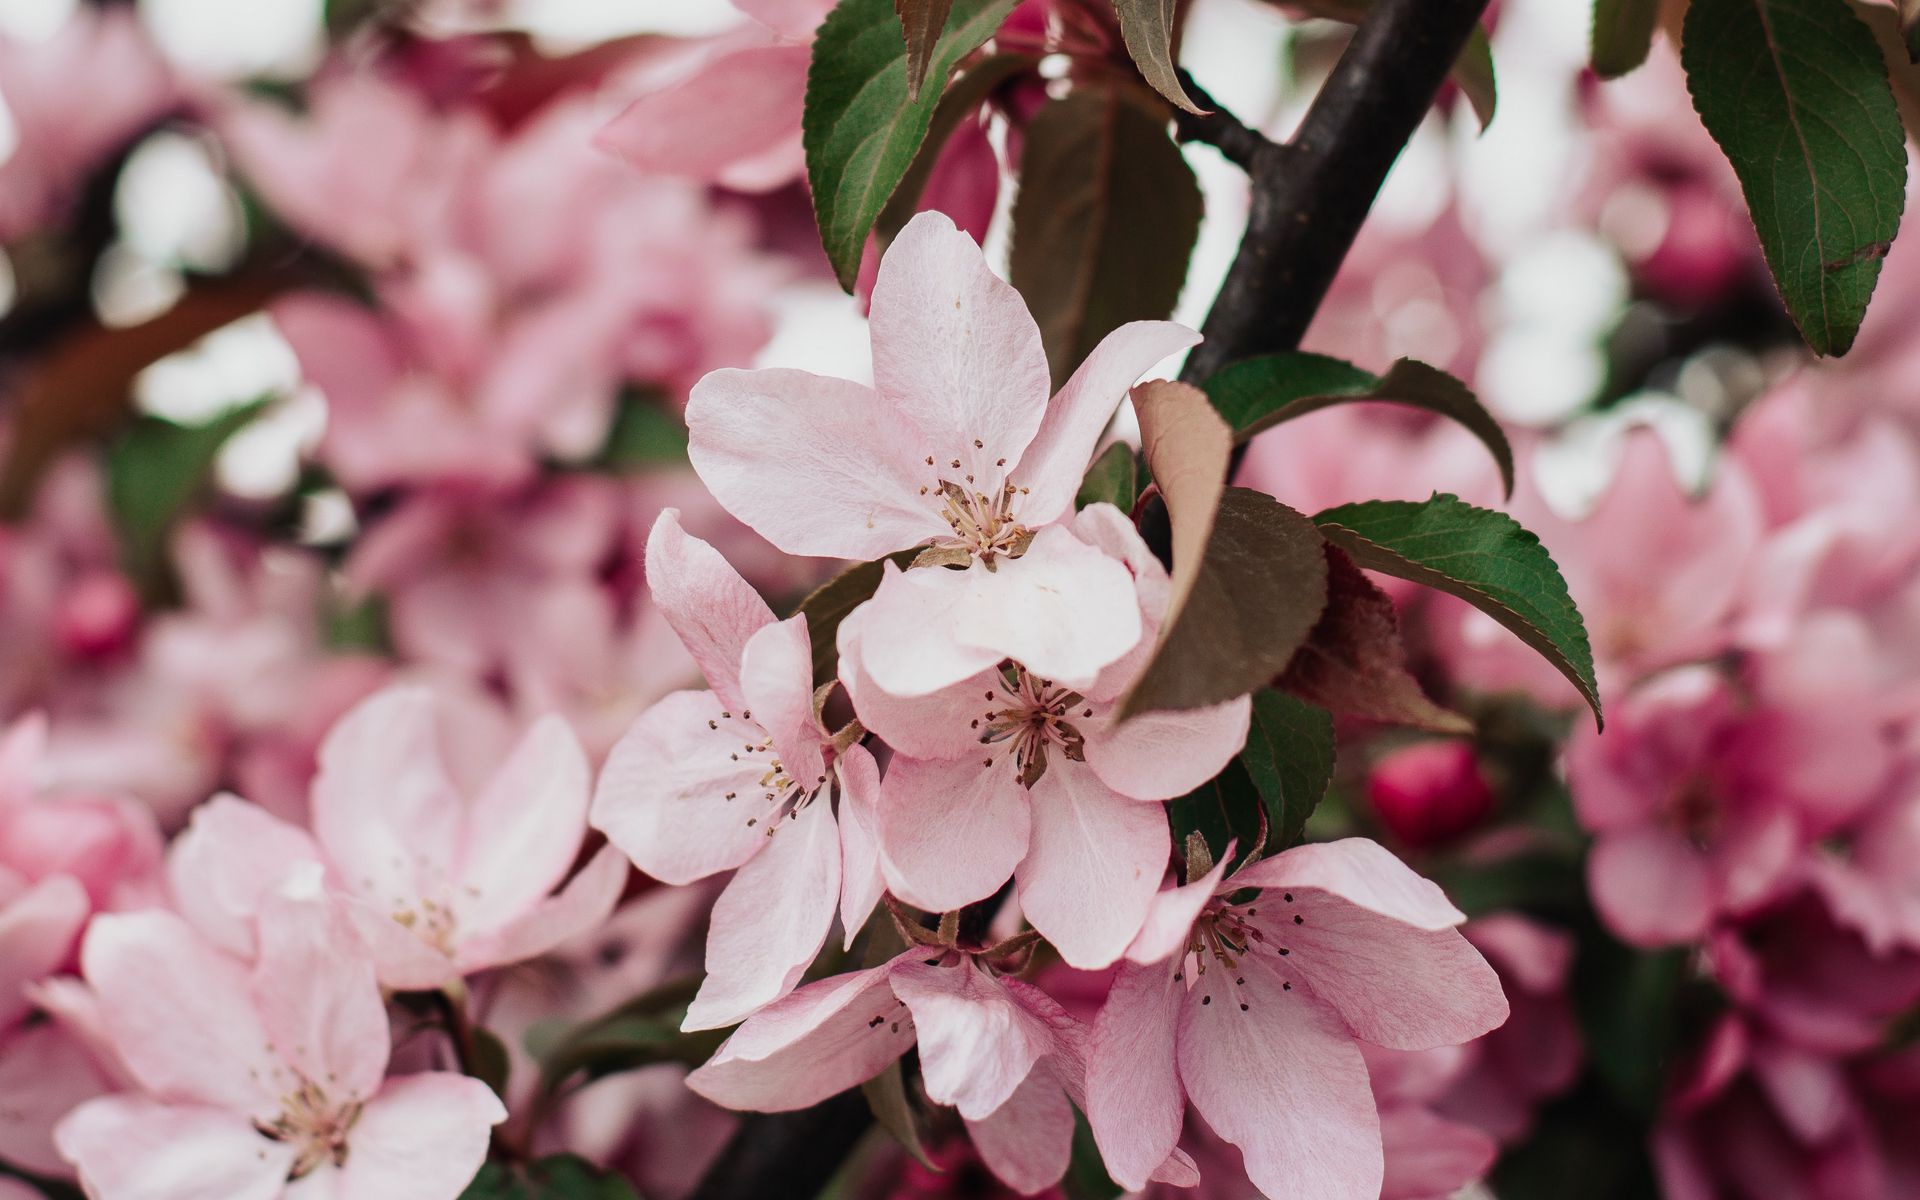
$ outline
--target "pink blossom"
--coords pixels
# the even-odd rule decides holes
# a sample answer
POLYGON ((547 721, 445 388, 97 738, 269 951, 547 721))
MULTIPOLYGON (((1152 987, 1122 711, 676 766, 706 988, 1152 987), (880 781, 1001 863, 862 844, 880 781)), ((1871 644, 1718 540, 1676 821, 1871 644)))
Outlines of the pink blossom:
POLYGON ((859 744, 844 744, 823 728, 815 706, 811 649, 804 615, 778 622, 763 600, 708 544, 682 531, 677 510, 668 509, 658 518, 646 547, 647 580, 655 601, 707 678, 711 691, 673 693, 649 708, 611 751, 594 796, 591 822, 644 871, 669 884, 684 884, 730 868, 736 874, 714 906, 705 979, 685 1021, 688 1029, 725 1027, 790 991, 822 945, 838 912, 850 943, 882 892, 873 827, 879 773, 871 755, 859 744))
POLYGON ((917 1044, 925 1090, 933 1102, 956 1107, 983 1159, 999 1178, 1024 1195, 1034 1195, 1060 1181, 1069 1161, 1074 1121, 1072 1105, 1084 1103, 1085 1029, 1040 989, 997 973, 974 953, 917 946, 880 966, 807 984, 748 1019, 687 1082, 694 1091, 730 1108, 779 1112, 808 1106, 874 1076, 917 1044))
POLYGON ((211 1194, 247 1200, 322 1192, 381 1200, 455 1200, 483 1162, 491 1126, 506 1113, 484 1083, 439 1072, 386 1079, 391 1036, 372 961, 338 912, 313 896, 276 895, 258 912, 260 956, 250 964, 215 948, 178 917, 159 911, 101 917, 90 928, 82 954, 85 977, 98 996, 104 1029, 140 1090, 89 1100, 61 1122, 55 1137, 92 1196, 189 1200, 211 1194))
POLYGON ((1344 1200, 1376 1200, 1383 1183, 1381 1126, 1358 1041, 1405 1051, 1467 1042, 1504 1022, 1508 1010, 1494 971, 1454 929, 1464 919, 1438 889, 1373 842, 1350 840, 1295 847, 1224 878, 1224 862, 1203 879, 1160 893, 1095 1025, 1089 1064, 1087 1112, 1110 1175, 1127 1187, 1140 1187, 1177 1144, 1189 1100, 1214 1133, 1241 1149, 1248 1178, 1267 1196, 1344 1200), (1234 898, 1257 887, 1253 900, 1234 898))
POLYGON ((1481 952, 1498 972, 1512 1011, 1504 1025, 1462 1048, 1464 1063, 1435 1106, 1442 1115, 1467 1122, 1508 1144, 1528 1133, 1536 1106, 1573 1085, 1582 1062, 1582 1046, 1569 989, 1574 949, 1573 939, 1562 931, 1513 913, 1497 913, 1470 921, 1461 932, 1481 952))
POLYGON ((924 213, 911 220, 885 255, 874 291, 872 325, 876 388, 791 370, 715 371, 695 387, 687 409, 692 462, 722 505, 777 546, 794 554, 867 559, 926 543, 951 554, 966 569, 909 571, 875 606, 868 635, 878 640, 886 629, 913 648, 875 647, 867 663, 876 685, 901 696, 923 696, 960 682, 1008 657, 1067 687, 1084 685, 1141 640, 1137 606, 1126 570, 1061 527, 1097 440, 1129 385, 1154 362, 1193 343, 1194 334, 1170 323, 1133 323, 1109 335, 1050 403, 1048 370, 1037 327, 1017 293, 989 271, 977 245, 939 213, 924 213))
POLYGON ((1142 647, 1076 690, 1018 662, 996 664, 938 692, 904 700, 873 682, 885 658, 913 653, 907 635, 889 619, 909 609, 891 594, 939 571, 899 571, 889 563, 876 597, 844 620, 839 632, 841 675, 862 721, 896 751, 881 786, 879 829, 883 868, 893 893, 928 911, 950 911, 989 896, 1013 874, 1025 916, 1073 966, 1092 969, 1117 960, 1141 927, 1166 867, 1170 845, 1162 801, 1183 795, 1217 774, 1245 743, 1251 703, 1245 697, 1198 711, 1150 713, 1118 722, 1114 707, 1134 681, 1166 611, 1169 578, 1125 517, 1110 505, 1093 505, 1058 530, 1132 570, 1143 634, 1142 647))
POLYGON ((1479 767, 1473 745, 1456 741, 1427 741, 1395 750, 1376 762, 1367 778, 1367 794, 1376 815, 1394 836, 1409 847, 1421 848, 1446 843, 1473 829, 1489 816, 1496 801, 1479 767))

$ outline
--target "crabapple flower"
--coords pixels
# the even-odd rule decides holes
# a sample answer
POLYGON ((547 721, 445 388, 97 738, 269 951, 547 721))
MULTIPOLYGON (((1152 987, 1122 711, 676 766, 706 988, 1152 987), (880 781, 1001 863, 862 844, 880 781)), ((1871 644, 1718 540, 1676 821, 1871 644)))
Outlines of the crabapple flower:
POLYGON ((1381 1126, 1358 1041, 1405 1051, 1464 1043, 1503 1023, 1508 1008, 1493 970, 1454 928, 1465 919, 1439 890, 1374 842, 1358 838, 1296 847, 1225 876, 1223 862, 1201 879, 1161 893, 1119 972, 1094 1028, 1088 1068, 1088 1117, 1110 1174, 1124 1186, 1141 1187, 1179 1139, 1188 1100, 1217 1135, 1240 1148, 1251 1183, 1273 1200, 1377 1200, 1383 1183, 1381 1126))
POLYGON ((437 1072, 385 1079, 391 1042, 387 1018, 372 960, 341 913, 318 895, 290 890, 267 899, 258 915, 260 956, 251 964, 222 952, 176 915, 157 910, 98 917, 87 933, 81 961, 107 1036, 139 1089, 88 1101, 66 1117, 55 1133, 60 1150, 77 1168, 88 1195, 104 1200, 188 1200, 215 1194, 233 1200, 272 1200, 284 1196, 340 1195, 363 1200, 455 1200, 483 1163, 491 1127, 507 1114, 490 1089, 477 1079, 437 1072))
POLYGON ((710 545, 683 532, 676 508, 659 516, 646 546, 646 575, 655 601, 705 675, 711 691, 677 691, 647 709, 615 747, 606 762, 592 805, 591 821, 643 871, 669 884, 685 884, 728 869, 736 872, 714 907, 707 950, 707 975, 684 1021, 687 1029, 719 1028, 733 1023, 789 992, 825 941, 837 911, 851 941, 883 891, 872 828, 879 773, 871 754, 856 743, 846 745, 823 729, 816 709, 811 648, 804 615, 778 622, 762 598, 710 545))
POLYGON ((847 616, 839 631, 842 678, 863 722, 897 752, 881 785, 879 833, 884 874, 894 894, 928 911, 950 911, 990 895, 1012 874, 1024 914, 1073 967, 1103 968, 1121 956, 1147 916, 1167 864, 1171 841, 1161 801, 1183 795, 1216 775, 1245 744, 1251 706, 1246 697, 1194 711, 1148 713, 1120 723, 1113 711, 1141 668, 1167 604, 1168 576, 1122 513, 1099 503, 1080 512, 1062 532, 1132 571, 1144 637, 1142 647, 1076 689, 1009 659, 922 698, 894 697, 871 678, 886 656, 907 652, 887 628, 892 615, 906 610, 891 594, 939 571, 900 571, 889 563, 874 601, 847 616))
POLYGON ((605 920, 625 887, 626 866, 617 850, 605 846, 568 881, 586 829, 591 769, 567 724, 555 716, 537 720, 478 789, 465 792, 449 771, 433 692, 405 686, 380 692, 345 716, 322 744, 311 800, 320 859, 327 864, 387 986, 410 989, 438 988, 479 970, 534 957, 605 920))
POLYGON ((1060 1181, 1070 1158, 1074 1121, 1072 1104, 1084 1103, 1085 1028, 1040 989, 998 974, 975 953, 917 945, 884 965, 809 983, 745 1021, 706 1063, 688 1076, 688 1087, 720 1105, 756 1112, 801 1109, 874 1077, 917 1043, 927 1096, 958 1110, 982 1158, 998 1177, 1023 1194, 1035 1194, 1060 1181))
POLYGON ((775 545, 795 554, 866 560, 922 545, 945 570, 911 569, 878 605, 874 631, 894 630, 900 644, 870 656, 869 671, 878 687, 902 696, 927 696, 1014 657, 1041 676, 1069 687, 1082 687, 1141 640, 1138 607, 1127 570, 1062 527, 1098 438, 1133 381, 1159 360, 1194 344, 1198 335, 1170 322, 1136 322, 1110 333, 1050 402, 1048 367, 1037 326, 1017 292, 990 271, 978 246, 940 213, 922 213, 908 223, 881 262, 873 296, 871 326, 875 387, 784 369, 715 371, 693 388, 687 409, 691 461, 720 504, 775 545))

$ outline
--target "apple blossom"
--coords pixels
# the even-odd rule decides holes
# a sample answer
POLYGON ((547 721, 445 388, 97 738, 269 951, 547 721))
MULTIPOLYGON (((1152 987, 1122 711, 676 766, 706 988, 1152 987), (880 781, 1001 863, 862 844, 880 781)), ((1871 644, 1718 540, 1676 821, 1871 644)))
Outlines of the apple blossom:
POLYGON ((691 461, 721 504, 775 545, 794 554, 869 559, 923 545, 946 570, 910 570, 870 620, 911 640, 912 652, 875 653, 867 667, 877 685, 898 695, 927 695, 1010 658, 1069 688, 1084 685, 1140 641, 1138 606, 1124 566, 1076 539, 1063 525, 1099 436, 1130 385, 1155 362, 1195 343, 1195 334, 1169 322, 1135 322, 1110 333, 1049 402, 1049 371, 1037 327, 1018 294, 989 270, 977 245, 940 213, 922 213, 904 227, 882 260, 871 306, 875 387, 784 369, 714 371, 694 387, 687 409, 691 461))
POLYGON ((84 975, 99 998, 101 1020, 139 1090, 89 1100, 66 1117, 55 1134, 61 1151, 76 1167, 89 1194, 105 1200, 190 1200, 216 1192, 234 1200, 267 1200, 286 1195, 339 1194, 378 1200, 455 1200, 482 1164, 492 1126, 506 1114, 485 1083, 440 1072, 385 1079, 391 1036, 372 961, 344 919, 324 898, 300 892, 271 896, 258 911, 260 957, 250 964, 218 950, 178 917, 160 910, 101 917, 91 926, 81 955, 84 975))
MULTIPOLYGON (((1119 722, 1114 709, 1143 666, 1143 653, 1130 654, 1078 689, 1055 683, 1018 662, 1001 663, 930 695, 900 699, 871 682, 879 660, 912 652, 891 629, 888 618, 907 609, 890 597, 924 572, 901 572, 888 563, 875 599, 844 619, 839 631, 841 674, 862 721, 897 752, 881 784, 879 831, 883 870, 894 894, 929 911, 948 911, 990 896, 1011 873, 1017 880, 1022 912, 1072 966, 1095 969, 1117 960, 1142 925, 1165 870, 1170 846, 1167 821, 1158 802, 1183 795, 1216 775, 1245 743, 1251 703, 1245 698, 1194 711, 1149 713, 1119 722)), ((1164 617, 1169 587, 1166 573, 1122 514, 1105 504, 1089 506, 1062 529, 1132 570, 1146 648, 1164 617)))
POLYGON ((1406 1051, 1466 1042, 1503 1023, 1508 1009, 1493 971, 1454 929, 1464 918, 1436 888, 1372 841, 1351 840, 1299 846, 1226 875, 1224 861, 1199 879, 1159 894, 1095 1024, 1089 1059, 1087 1113, 1110 1173, 1125 1186, 1139 1187, 1176 1144, 1189 1100, 1215 1133, 1241 1149, 1250 1181, 1273 1200, 1375 1200, 1383 1183, 1380 1125, 1358 1041, 1406 1051))
POLYGON ((661 513, 646 544, 647 576, 654 600, 705 674, 711 690, 670 694, 643 713, 609 755, 593 799, 591 822, 647 873, 669 884, 685 884, 726 869, 737 872, 715 905, 708 947, 707 976, 686 1018, 686 1029, 727 1026, 792 990, 840 914, 849 943, 882 893, 872 827, 879 770, 865 747, 824 730, 817 712, 806 617, 777 621, 763 600, 708 544, 682 531, 677 509, 661 513))

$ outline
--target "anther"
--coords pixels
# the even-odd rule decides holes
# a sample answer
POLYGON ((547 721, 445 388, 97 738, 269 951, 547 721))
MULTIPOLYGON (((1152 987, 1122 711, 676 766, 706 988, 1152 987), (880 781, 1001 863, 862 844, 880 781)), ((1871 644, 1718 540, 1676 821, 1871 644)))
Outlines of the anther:
POLYGON ((1291 982, 1283 982, 1283 991, 1291 991, 1291 982))
POLYGON ((984 442, 979 439, 974 439, 973 444, 976 449, 983 448, 984 442))
POLYGON ((1302 916, 1296 914, 1293 918, 1293 922, 1296 926, 1305 924, 1302 916))
POLYGON ((1203 996, 1202 1002, 1203 1006, 1210 1005, 1211 997, 1211 995, 1203 996))

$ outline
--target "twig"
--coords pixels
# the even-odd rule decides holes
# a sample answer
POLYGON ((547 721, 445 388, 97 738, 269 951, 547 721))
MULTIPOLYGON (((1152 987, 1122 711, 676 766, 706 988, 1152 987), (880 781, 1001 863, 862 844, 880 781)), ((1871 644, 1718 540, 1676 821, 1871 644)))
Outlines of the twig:
POLYGON ((1250 127, 1216 101, 1183 67, 1176 74, 1190 97, 1207 112, 1197 115, 1176 108, 1174 115, 1177 134, 1182 142, 1198 142, 1214 146, 1228 159, 1252 176, 1265 170, 1265 160, 1275 156, 1280 148, 1264 135, 1250 127))
POLYGON ((1202 329, 1206 340, 1190 355, 1181 379, 1197 384, 1234 360, 1296 348, 1327 292, 1391 166, 1426 113, 1489 0, 1378 0, 1369 11, 1291 140, 1276 153, 1251 155, 1252 208, 1240 248, 1202 329))

